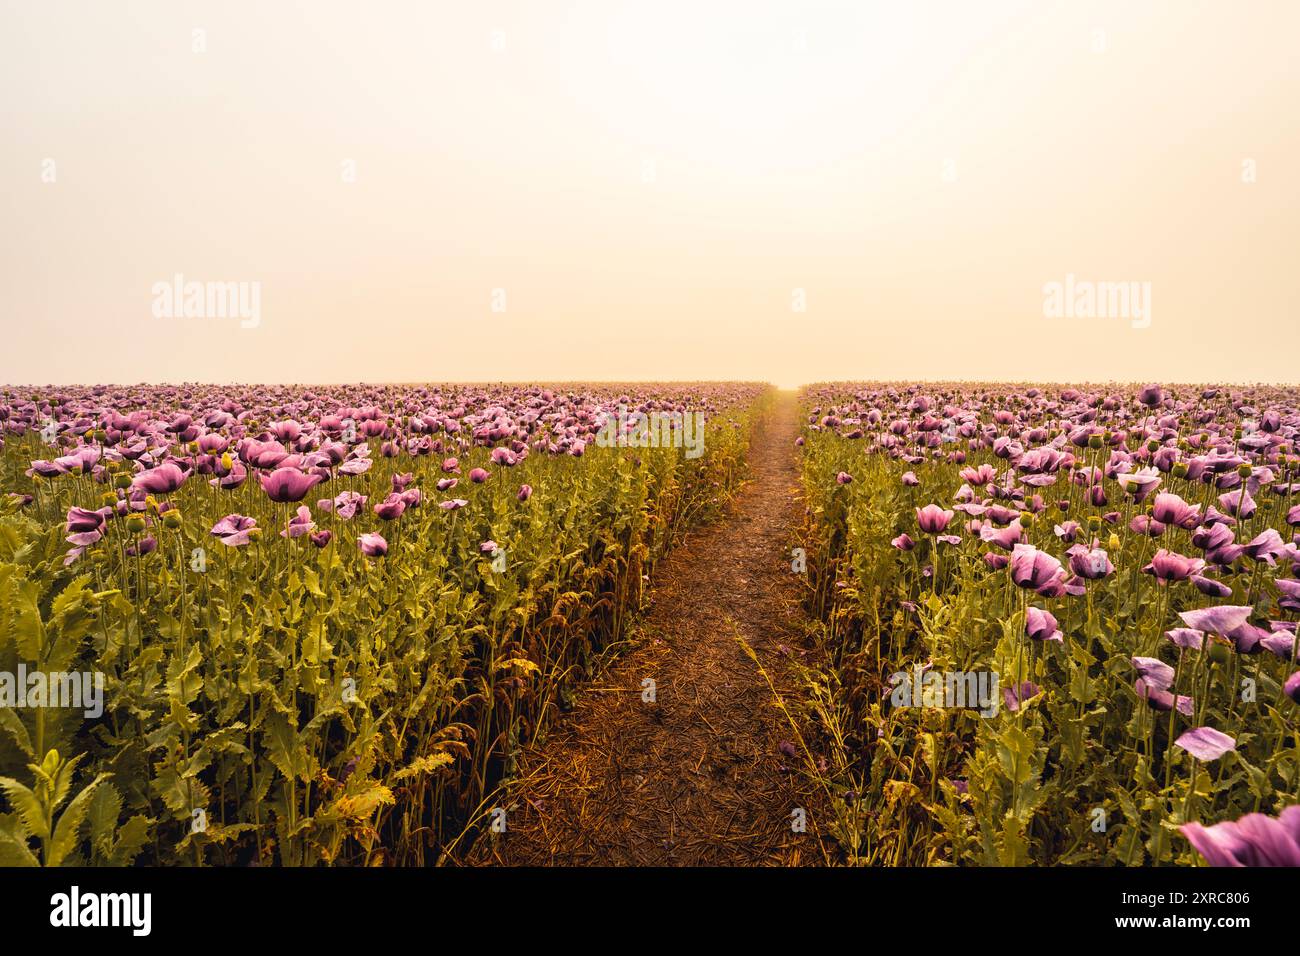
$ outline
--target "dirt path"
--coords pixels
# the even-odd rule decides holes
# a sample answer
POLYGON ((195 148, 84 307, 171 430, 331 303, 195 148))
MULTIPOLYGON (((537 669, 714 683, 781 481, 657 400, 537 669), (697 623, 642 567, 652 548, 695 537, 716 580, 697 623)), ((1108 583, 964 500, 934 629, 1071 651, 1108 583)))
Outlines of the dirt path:
POLYGON ((821 863, 815 835, 792 833, 792 811, 809 803, 779 746, 792 735, 763 677, 735 639, 743 636, 783 691, 790 691, 783 662, 804 643, 798 585, 790 567, 791 534, 798 525, 800 503, 793 443, 799 429, 794 395, 783 392, 756 434, 751 451, 751 479, 739 492, 726 519, 694 532, 658 565, 640 642, 581 695, 575 708, 524 762, 523 783, 508 797, 508 832, 480 839, 470 863, 517 865, 743 865, 821 863), (655 681, 655 703, 642 700, 645 678, 655 681))

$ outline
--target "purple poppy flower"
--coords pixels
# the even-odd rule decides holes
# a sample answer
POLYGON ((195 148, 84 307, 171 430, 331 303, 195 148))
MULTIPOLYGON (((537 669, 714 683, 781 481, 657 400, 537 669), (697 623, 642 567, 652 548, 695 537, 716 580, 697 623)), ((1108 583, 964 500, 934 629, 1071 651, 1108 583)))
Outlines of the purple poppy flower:
POLYGON ((333 534, 328 528, 323 530, 310 534, 310 540, 312 544, 318 548, 324 548, 332 540, 333 534))
POLYGON ((981 528, 979 533, 981 541, 992 544, 1004 549, 1011 549, 1019 546, 1023 538, 1023 527, 1018 519, 1001 529, 997 529, 987 524, 981 528))
POLYGON ((1261 648, 1284 660, 1290 661, 1293 657, 1296 636, 1293 632, 1284 628, 1277 629, 1282 622, 1273 622, 1274 630, 1270 635, 1259 642, 1261 648))
POLYGON ((188 474, 173 462, 167 462, 152 469, 142 472, 135 476, 132 483, 134 487, 152 494, 169 494, 177 490, 183 483, 188 474))
POLYGON ((139 539, 132 544, 127 546, 124 553, 129 556, 145 556, 157 550, 158 542, 154 536, 149 535, 139 539))
POLYGON ((346 475, 357 476, 365 473, 369 471, 373 464, 372 460, 367 457, 357 457, 349 459, 339 466, 339 472, 346 475))
POLYGON ((894 538, 891 542, 892 546, 901 551, 911 551, 915 546, 915 542, 905 532, 894 538))
POLYGON ((1026 610, 1025 633, 1031 640, 1063 642, 1063 635, 1059 629, 1057 620, 1051 613, 1030 605, 1026 610))
POLYGON ((1243 546, 1243 552, 1254 560, 1266 562, 1269 566, 1276 566, 1276 558, 1284 551, 1284 544, 1277 530, 1270 528, 1253 538, 1250 542, 1243 546))
POLYGON ((357 540, 360 551, 368 557, 382 557, 388 554, 388 543, 382 535, 374 532, 361 534, 357 540))
POLYGON ((459 473, 459 460, 455 457, 447 457, 441 464, 441 470, 445 473, 459 473))
POLYGON ((1053 590, 1055 585, 1062 583, 1065 575, 1065 570, 1056 558, 1030 545, 1016 544, 1010 560, 1011 578, 1017 586, 1041 592, 1053 590))
POLYGON ((111 508, 107 507, 97 510, 91 510, 73 506, 68 510, 66 520, 67 542, 79 548, 85 548, 100 540, 105 531, 107 520, 113 513, 111 508))
POLYGON ((469 502, 465 499, 453 499, 439 502, 439 507, 447 511, 457 510, 466 506, 469 502))
POLYGON ((1069 567, 1073 573, 1087 580, 1097 580, 1105 577, 1113 573, 1115 569, 1105 550, 1097 547, 1088 548, 1082 544, 1076 544, 1067 551, 1069 558, 1069 567))
POLYGON ((316 474, 307 474, 295 468, 278 468, 268 474, 259 474, 259 480, 263 489, 271 500, 280 503, 291 503, 301 501, 310 489, 320 482, 321 478, 316 474))
MULTIPOLYGON (((1066 543, 1073 543, 1077 537, 1083 530, 1081 525, 1077 521, 1069 520, 1061 524, 1054 525, 1054 533, 1066 543)), ((1068 502, 1063 503, 1068 506, 1068 502)))
POLYGON ((1257 505, 1247 490, 1244 487, 1238 491, 1226 493, 1218 497, 1219 504, 1224 510, 1238 518, 1250 518, 1256 510, 1257 505))
POLYGON ((1222 635, 1232 642, 1239 653, 1248 655, 1258 653, 1262 650, 1262 641, 1270 636, 1271 632, 1248 622, 1245 622, 1222 635))
POLYGON ((1247 606, 1238 606, 1222 605, 1180 612, 1179 616, 1187 626, 1202 631, 1224 635, 1247 622, 1253 608, 1247 606))
POLYGON ((472 483, 483 483, 487 481, 490 476, 490 472, 482 468, 475 468, 470 471, 469 476, 472 483))
POLYGON ((232 548, 248 544, 250 540, 250 534, 256 526, 256 522, 254 518, 237 514, 231 514, 222 518, 212 527, 210 534, 218 538, 222 544, 232 548))
POLYGON ((919 486, 920 482, 914 472, 910 471, 905 471, 901 477, 901 482, 904 486, 911 487, 919 486))
POLYGON ((291 539, 299 537, 305 534, 309 534, 316 528, 311 516, 311 511, 305 504, 297 508, 295 515, 289 522, 285 530, 281 531, 280 535, 291 539))
POLYGON ((1164 636, 1177 646, 1183 649, 1201 649, 1204 641, 1204 633, 1192 628, 1177 628, 1165 632, 1164 636))
POLYGON ((922 532, 930 534, 938 534, 944 531, 954 516, 954 511, 946 510, 935 504, 928 504, 922 508, 916 509, 916 516, 918 524, 922 532))
POLYGON ((1202 575, 1193 574, 1190 579, 1194 586, 1202 593, 1210 597, 1225 598, 1232 596, 1232 589, 1223 583, 1202 575))
POLYGON ((1200 727, 1186 731, 1175 740, 1174 744, 1189 753, 1199 761, 1210 762, 1217 759, 1236 747, 1236 739, 1210 727, 1200 727))
POLYGON ((1280 592, 1279 607, 1284 610, 1300 611, 1300 580, 1285 578, 1278 578, 1273 582, 1280 592))
POLYGON ((443 478, 438 481, 436 486, 439 491, 448 491, 455 487, 458 483, 459 479, 455 478, 443 478))
POLYGON ((1153 505, 1152 517, 1157 521, 1165 525, 1173 525, 1190 530, 1199 522, 1200 514, 1199 506, 1192 507, 1178 495, 1166 491, 1156 495, 1153 505))
POLYGON ((359 510, 365 507, 368 501, 368 497, 357 492, 351 491, 344 491, 333 499, 333 511, 340 518, 344 520, 350 520, 357 514, 359 510))
POLYGON ((407 505, 402 496, 393 492, 382 502, 373 507, 374 512, 385 521, 397 519, 405 510, 407 505))
POLYGON ((531 486, 527 484, 522 484, 517 494, 517 500, 520 502, 527 502, 532 495, 533 491, 531 486))
POLYGON ((1155 711, 1168 712, 1176 706, 1179 713, 1189 717, 1193 715, 1193 701, 1191 697, 1179 695, 1176 699, 1171 691, 1157 686, 1149 679, 1145 677, 1140 677, 1135 681, 1134 688, 1139 698, 1143 700, 1155 711))
POLYGON ((845 472, 841 471, 836 474, 836 482, 840 485, 845 485, 851 483, 853 479, 851 475, 845 472))
POLYGON ((1005 706, 1012 712, 1017 712, 1021 706, 1040 692, 1040 686, 1030 681, 1023 681, 1016 687, 1003 686, 1002 691, 1005 706))
POLYGON ((1286 681, 1284 685, 1284 692, 1289 698, 1297 703, 1300 703, 1300 670, 1290 676, 1286 681))
POLYGON ((480 543, 480 552, 484 554, 493 554, 499 550, 499 546, 494 540, 488 539, 480 543))
POLYGON ((1275 866, 1300 867, 1300 805, 1287 807, 1276 819, 1257 813, 1246 814, 1235 821, 1226 821, 1207 827, 1194 822, 1180 826, 1181 832, 1209 865, 1219 867, 1256 867, 1275 866))
POLYGON ((1141 677, 1147 681, 1148 686, 1161 690, 1168 690, 1175 680, 1175 668, 1155 658, 1137 656, 1130 659, 1141 677))
POLYGON ((1158 581, 1165 583, 1185 580, 1204 569, 1205 563, 1201 558, 1190 558, 1162 548, 1157 551, 1148 565, 1143 568, 1143 572, 1154 575, 1158 581))
POLYGON ((1140 503, 1153 491, 1158 487, 1162 480, 1160 473, 1155 468, 1144 468, 1136 472, 1115 474, 1115 479, 1133 498, 1134 502, 1140 503))
POLYGON ((1159 537, 1167 531, 1167 527, 1150 516, 1142 515, 1136 515, 1129 523, 1129 529, 1137 534, 1142 534, 1154 537, 1159 537))

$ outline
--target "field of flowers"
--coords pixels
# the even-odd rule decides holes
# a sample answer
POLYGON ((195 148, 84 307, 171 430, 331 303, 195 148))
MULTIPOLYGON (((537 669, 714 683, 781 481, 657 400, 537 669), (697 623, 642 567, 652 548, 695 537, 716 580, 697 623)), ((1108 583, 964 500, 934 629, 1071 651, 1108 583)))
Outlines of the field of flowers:
POLYGON ((769 391, 759 384, 628 386, 87 387, 3 390, 0 399, 0 671, 7 676, 0 716, 0 865, 117 864, 415 864, 433 862, 460 836, 484 825, 489 796, 604 653, 624 640, 655 562, 686 527, 716 515, 744 473, 751 423, 769 391), (660 413, 670 430, 702 412, 706 454, 690 455, 638 433, 635 412, 660 413), (632 441, 603 443, 597 437, 612 415, 632 441), (55 706, 83 676, 82 707, 55 706))
POLYGON ((823 772, 834 804, 835 834, 852 861, 877 864, 1121 864, 1300 865, 1300 677, 1296 662, 1296 621, 1300 616, 1300 457, 1300 391, 1289 388, 840 384, 806 388, 802 445, 810 610, 823 622, 825 665, 810 669, 807 708, 819 745, 831 754, 823 772))

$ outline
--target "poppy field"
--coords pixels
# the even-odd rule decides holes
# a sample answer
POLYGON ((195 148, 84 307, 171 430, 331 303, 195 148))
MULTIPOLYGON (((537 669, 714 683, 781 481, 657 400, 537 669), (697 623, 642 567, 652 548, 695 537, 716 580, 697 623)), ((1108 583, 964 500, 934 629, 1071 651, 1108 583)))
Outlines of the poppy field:
POLYGON ((380 866, 758 861, 868 866, 1300 866, 1300 535, 1300 392, 1285 387, 832 383, 784 393, 754 382, 650 385, 128 386, 6 388, 0 396, 0 866, 380 866), (619 821, 646 813, 640 832, 619 821))
POLYGON ((835 835, 848 860, 876 865, 1300 865, 1300 675, 1295 626, 1300 614, 1300 522, 1299 391, 1281 387, 1081 386, 862 383, 805 388, 801 448, 810 611, 823 626, 819 651, 805 667, 809 749, 827 753, 818 772, 833 810, 835 835))
POLYGON ((771 391, 760 384, 671 385, 244 387, 207 386, 6 388, 0 396, 0 670, 5 676, 0 721, 0 865, 427 865, 488 820, 487 799, 524 749, 563 711, 605 653, 624 641, 656 563, 685 530, 717 516, 744 475, 753 413, 771 391))

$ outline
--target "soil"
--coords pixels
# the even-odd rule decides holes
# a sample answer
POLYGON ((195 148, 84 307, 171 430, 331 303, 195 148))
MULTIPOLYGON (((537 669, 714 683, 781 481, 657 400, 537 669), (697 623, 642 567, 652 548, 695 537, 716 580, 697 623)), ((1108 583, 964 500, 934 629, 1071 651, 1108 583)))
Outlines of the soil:
POLYGON ((484 833, 465 862, 471 865, 610 865, 697 866, 822 864, 826 860, 815 827, 814 797, 806 791, 791 728, 763 674, 738 641, 742 638, 754 651, 779 692, 789 701, 799 697, 791 662, 805 653, 806 618, 800 606, 801 584, 790 563, 801 507, 794 441, 799 430, 794 394, 782 392, 756 429, 750 452, 750 476, 721 520, 694 531, 658 564, 636 643, 579 696, 574 708, 536 749, 524 755, 519 781, 500 799, 507 810, 505 833, 484 833), (796 809, 807 811, 807 832, 795 832, 796 809), (647 703, 645 679, 654 681, 654 701, 647 703))

